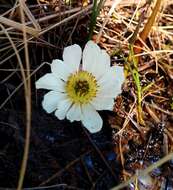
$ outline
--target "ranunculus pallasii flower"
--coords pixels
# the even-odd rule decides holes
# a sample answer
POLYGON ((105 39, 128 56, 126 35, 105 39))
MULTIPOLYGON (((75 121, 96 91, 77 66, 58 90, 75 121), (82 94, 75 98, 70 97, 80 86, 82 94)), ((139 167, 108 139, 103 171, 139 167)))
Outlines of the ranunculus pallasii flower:
POLYGON ((49 113, 54 112, 55 110, 55 115, 58 119, 62 120, 66 118, 72 122, 75 121, 81 121, 84 126, 92 133, 100 131, 102 127, 103 123, 102 119, 99 114, 96 110, 113 110, 114 99, 121 91, 121 86, 125 79, 124 76, 123 68, 119 66, 110 66, 110 57, 105 50, 100 49, 99 46, 92 41, 89 41, 86 45, 82 53, 80 46, 76 45, 72 45, 65 48, 63 54, 63 61, 58 59, 53 60, 51 64, 51 73, 46 74, 38 80, 36 82, 36 89, 41 89, 39 88, 50 90, 44 97, 42 104, 43 108, 49 113), (80 63, 82 58, 82 64, 80 63))

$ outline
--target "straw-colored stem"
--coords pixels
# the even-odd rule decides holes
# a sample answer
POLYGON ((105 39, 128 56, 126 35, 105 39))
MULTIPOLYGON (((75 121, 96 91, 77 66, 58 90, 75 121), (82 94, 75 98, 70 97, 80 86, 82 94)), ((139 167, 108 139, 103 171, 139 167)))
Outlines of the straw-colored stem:
POLYGON ((135 45, 134 48, 135 46, 134 50, 134 53, 137 54, 141 53, 143 44, 142 42, 145 42, 152 27, 156 19, 156 17, 160 9, 161 3, 162 0, 157 0, 154 8, 151 14, 151 15, 148 20, 144 27, 144 28, 140 34, 139 35, 139 39, 141 40, 136 40, 135 44, 133 45, 135 45), (135 47, 136 46, 139 46, 140 48, 135 47))
POLYGON ((139 173, 137 174, 139 175, 136 174, 128 180, 126 182, 122 183, 119 185, 111 189, 114 190, 118 190, 123 189, 123 188, 128 186, 129 184, 133 182, 138 178, 141 176, 143 176, 147 175, 152 171, 160 166, 166 162, 172 159, 173 155, 173 153, 170 153, 158 161, 148 167, 139 173))
POLYGON ((31 121, 31 88, 30 73, 30 66, 29 61, 28 48, 26 32, 25 23, 24 8, 22 2, 22 0, 19 0, 20 6, 20 10, 21 18, 23 29, 23 36, 25 53, 26 69, 26 76, 29 77, 27 81, 27 88, 25 91, 26 112, 26 126, 25 139, 24 152, 21 167, 19 179, 18 183, 17 190, 21 190, 22 188, 25 175, 27 166, 28 157, 29 153, 30 141, 31 121))

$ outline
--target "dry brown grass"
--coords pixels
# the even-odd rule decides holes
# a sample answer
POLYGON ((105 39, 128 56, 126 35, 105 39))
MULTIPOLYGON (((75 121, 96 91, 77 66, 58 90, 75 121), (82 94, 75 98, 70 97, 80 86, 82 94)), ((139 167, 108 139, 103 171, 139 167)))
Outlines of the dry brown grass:
MULTIPOLYGON (((145 120, 150 119, 146 126, 141 126, 136 119, 137 99, 136 90, 129 72, 124 86, 124 91, 129 95, 132 100, 128 100, 125 96, 120 96, 116 104, 115 111, 120 121, 115 121, 111 117, 110 121, 114 132, 113 137, 115 144, 115 150, 119 156, 119 160, 122 166, 122 180, 126 181, 113 189, 121 189, 139 177, 135 172, 129 172, 126 168, 126 159, 124 155, 127 156, 130 151, 125 150, 123 146, 128 145, 128 141, 124 142, 123 135, 127 133, 133 136, 128 140, 138 141, 140 145, 143 137, 145 142, 148 140, 145 133, 151 129, 150 125, 153 121, 155 127, 160 123, 164 123, 164 138, 167 138, 167 143, 162 146, 166 151, 161 155, 162 159, 152 165, 147 162, 147 168, 140 173, 140 175, 147 175, 155 168, 172 159, 173 141, 172 137, 173 131, 169 116, 173 117, 173 112, 170 105, 170 100, 173 95, 170 86, 172 85, 173 73, 172 57, 173 55, 173 32, 173 19, 171 7, 173 5, 173 1, 162 0, 162 8, 152 29, 148 37, 148 43, 145 43, 140 54, 136 55, 141 57, 141 61, 138 68, 140 73, 141 81, 144 83, 143 88, 142 106, 145 120), (152 76, 153 81, 149 81, 146 75, 152 76), (152 101, 146 99, 151 97, 152 101)), ((56 48, 56 52, 61 52, 63 47, 73 42, 73 34, 82 27, 87 28, 89 18, 88 16, 92 8, 92 3, 84 7, 80 5, 71 6, 59 3, 55 4, 46 4, 27 5, 27 2, 19 0, 15 2, 8 10, 3 12, 0 17, 0 42, 1 40, 0 52, 1 56, 0 61, 0 72, 10 72, 3 77, 0 83, 5 83, 16 75, 21 79, 20 82, 4 101, 0 104, 0 109, 5 109, 6 104, 10 101, 20 88, 24 87, 25 92, 26 110, 26 141, 23 162, 18 186, 18 190, 22 188, 26 167, 29 150, 29 143, 31 123, 31 94, 34 87, 30 86, 35 75, 46 63, 39 63, 35 68, 31 62, 29 52, 32 44, 46 47, 48 53, 52 58, 51 48, 56 48), (62 39, 61 36, 69 28, 66 39, 62 39), (86 23, 79 22, 83 19, 86 23), (10 64, 12 59, 14 64, 10 64)), ((126 56, 129 52, 129 41, 139 22, 139 17, 142 17, 140 32, 144 26, 148 17, 151 14, 153 3, 150 5, 144 0, 125 1, 106 1, 96 26, 94 39, 112 55, 113 63, 117 63, 119 60, 115 58, 115 55, 121 59, 120 62, 125 65, 126 63, 121 56, 126 56)), ((84 42, 85 40, 79 38, 80 34, 77 38, 78 42, 84 42)), ((33 57, 39 56, 34 53, 33 57)), ((5 1, 0 1, 5 4, 5 1)))

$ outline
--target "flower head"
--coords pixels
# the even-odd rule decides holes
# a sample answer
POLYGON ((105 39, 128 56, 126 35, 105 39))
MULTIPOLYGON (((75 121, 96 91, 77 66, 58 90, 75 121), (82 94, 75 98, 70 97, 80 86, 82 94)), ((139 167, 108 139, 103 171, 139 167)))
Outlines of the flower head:
POLYGON ((50 90, 44 97, 42 104, 43 108, 49 113, 55 111, 55 116, 61 120, 66 118, 72 122, 75 121, 81 121, 86 128, 92 133, 100 131, 102 127, 103 122, 100 116, 96 110, 113 110, 114 99, 121 91, 121 86, 124 81, 124 75, 123 68, 118 66, 110 66, 110 58, 106 51, 100 49, 98 45, 91 41, 89 41, 84 48, 83 55, 80 46, 76 45, 72 45, 65 48, 63 54, 63 61, 56 59, 51 63, 51 73, 46 74, 37 81, 36 82, 36 88, 38 89, 42 88, 45 89, 50 90), (82 65, 80 63, 82 58, 82 65))

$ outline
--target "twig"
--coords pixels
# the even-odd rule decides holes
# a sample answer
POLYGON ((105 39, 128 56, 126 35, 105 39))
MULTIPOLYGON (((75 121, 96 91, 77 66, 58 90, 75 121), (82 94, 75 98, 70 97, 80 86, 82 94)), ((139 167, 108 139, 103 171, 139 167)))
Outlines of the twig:
POLYGON ((104 28, 109 20, 110 17, 114 11, 115 7, 122 1, 120 0, 114 0, 113 5, 112 3, 111 9, 110 9, 108 14, 107 15, 101 27, 96 39, 96 43, 99 43, 102 33, 104 29, 104 28))
POLYGON ((43 186, 48 183, 52 180, 56 178, 57 177, 62 173, 75 164, 81 160, 81 156, 82 157, 87 154, 91 152, 92 151, 88 151, 83 154, 78 158, 77 158, 69 163, 70 164, 66 164, 68 165, 66 166, 62 169, 54 174, 45 181, 40 184, 39 186, 43 186))
POLYGON ((25 24, 24 8, 23 5, 22 0, 19 0, 20 8, 21 19, 22 25, 23 37, 25 54, 26 70, 26 77, 29 77, 27 81, 27 87, 25 90, 25 94, 26 112, 26 124, 25 141, 24 152, 22 162, 19 179, 18 182, 17 190, 21 190, 23 185, 24 178, 26 170, 28 158, 29 152, 30 142, 31 124, 31 81, 29 75, 30 77, 30 67, 28 51, 28 47, 26 31, 25 24))
POLYGON ((127 186, 131 183, 135 181, 135 179, 141 177, 139 176, 144 176, 148 174, 150 172, 156 168, 160 166, 166 162, 172 159, 173 157, 173 153, 170 153, 158 161, 148 167, 139 173, 137 174, 139 175, 136 174, 128 180, 126 182, 122 183, 119 185, 111 189, 112 190, 119 190, 127 186))
MULTIPOLYGON (((160 9, 161 3, 162 0, 157 0, 154 8, 151 15, 148 20, 139 36, 141 40, 136 40, 135 44, 134 42, 135 45, 140 47, 142 45, 141 41, 145 42, 147 37, 148 37, 148 35, 155 21, 157 15, 160 9)), ((137 54, 141 52, 141 48, 134 48, 134 53, 137 54)))
POLYGON ((117 177, 113 171, 104 157, 103 154, 102 154, 97 146, 93 141, 85 128, 82 126, 83 129, 86 135, 94 148, 99 155, 102 160, 108 169, 109 171, 112 175, 116 182, 117 178, 117 177))

